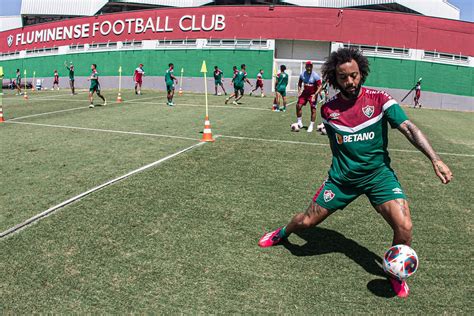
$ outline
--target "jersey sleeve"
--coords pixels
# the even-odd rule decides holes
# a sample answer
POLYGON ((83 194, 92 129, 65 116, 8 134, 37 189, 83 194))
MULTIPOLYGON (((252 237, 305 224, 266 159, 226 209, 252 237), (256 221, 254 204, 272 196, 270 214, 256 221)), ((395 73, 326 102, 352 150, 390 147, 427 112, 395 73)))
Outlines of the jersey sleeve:
POLYGON ((405 121, 409 119, 408 118, 404 111, 396 101, 392 99, 389 99, 383 106, 384 115, 386 116, 387 120, 392 128, 396 128, 405 121))

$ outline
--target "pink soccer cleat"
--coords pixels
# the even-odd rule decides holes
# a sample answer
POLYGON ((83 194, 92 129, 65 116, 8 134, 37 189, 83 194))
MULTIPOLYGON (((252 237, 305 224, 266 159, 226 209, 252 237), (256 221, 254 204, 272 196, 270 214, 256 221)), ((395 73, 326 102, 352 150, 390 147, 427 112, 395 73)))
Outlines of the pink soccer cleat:
POLYGON ((280 237, 280 232, 282 228, 283 227, 281 227, 272 232, 269 232, 263 235, 260 239, 258 243, 259 246, 263 248, 270 247, 275 245, 279 243, 283 238, 280 237))
POLYGON ((389 278, 393 291, 395 292, 397 296, 401 298, 404 298, 408 297, 409 293, 409 288, 406 282, 407 281, 401 281, 393 278, 389 278))

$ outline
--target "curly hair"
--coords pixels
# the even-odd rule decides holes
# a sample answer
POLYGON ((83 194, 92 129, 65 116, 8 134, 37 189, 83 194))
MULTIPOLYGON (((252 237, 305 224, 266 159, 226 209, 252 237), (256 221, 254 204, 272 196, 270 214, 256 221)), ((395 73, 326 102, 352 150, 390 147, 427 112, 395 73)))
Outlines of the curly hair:
POLYGON ((368 59, 364 56, 360 50, 353 48, 339 48, 336 52, 332 52, 323 65, 321 69, 322 77, 334 88, 339 89, 339 86, 337 82, 336 67, 352 60, 356 61, 358 65, 361 77, 360 85, 362 85, 365 81, 370 71, 368 59))

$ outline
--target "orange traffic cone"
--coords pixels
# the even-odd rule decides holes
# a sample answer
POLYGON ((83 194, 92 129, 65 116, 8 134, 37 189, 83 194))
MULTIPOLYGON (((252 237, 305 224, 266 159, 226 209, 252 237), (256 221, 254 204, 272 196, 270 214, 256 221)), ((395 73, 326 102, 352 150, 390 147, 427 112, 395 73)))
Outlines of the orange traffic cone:
POLYGON ((0 123, 5 121, 3 115, 3 109, 1 105, 0 107, 0 123))
POLYGON ((121 103, 123 101, 121 95, 121 93, 118 93, 117 99, 117 103, 121 103))
POLYGON ((26 89, 24 95, 24 100, 28 100, 29 98, 26 92, 26 89))
POLYGON ((204 142, 214 142, 214 138, 213 140, 212 134, 210 122, 208 116, 206 116, 205 119, 205 126, 203 132, 203 137, 201 141, 204 142))
POLYGON ((182 88, 179 88, 178 95, 181 96, 183 95, 183 92, 182 88))

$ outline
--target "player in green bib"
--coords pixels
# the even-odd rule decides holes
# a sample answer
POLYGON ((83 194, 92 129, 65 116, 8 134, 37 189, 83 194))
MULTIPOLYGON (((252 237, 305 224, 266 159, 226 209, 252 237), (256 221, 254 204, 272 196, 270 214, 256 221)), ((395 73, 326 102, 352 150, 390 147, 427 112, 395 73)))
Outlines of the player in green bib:
POLYGON ((74 81, 75 83, 74 74, 75 71, 73 63, 71 62, 69 66, 65 60, 64 65, 67 70, 68 70, 69 74, 69 80, 71 92, 71 95, 75 95, 75 90, 74 81))
MULTIPOLYGON (((264 235, 259 242, 260 247, 267 247, 275 245, 286 239, 291 233, 298 232, 316 226, 337 210, 343 209, 360 195, 366 195, 372 205, 382 216, 393 230, 393 245, 404 244, 410 246, 412 238, 412 221, 406 196, 391 166, 388 150, 388 126, 396 128, 417 148, 430 159, 435 173, 444 185, 452 180, 452 174, 448 166, 444 163, 433 149, 426 137, 415 124, 410 121, 397 102, 385 92, 362 87, 369 73, 369 62, 358 49, 341 48, 331 54, 322 67, 323 76, 333 88, 341 91, 322 106, 321 113, 327 132, 332 153, 332 164, 328 173, 328 177, 316 193, 306 212, 296 214, 287 225, 264 235)), ((407 297, 409 293, 408 285, 403 281, 389 277, 392 288, 398 297, 407 297)))
POLYGON ((105 97, 101 94, 99 79, 99 76, 97 70, 97 65, 92 63, 91 68, 91 76, 86 80, 90 81, 89 96, 90 103, 89 108, 94 108, 93 99, 93 97, 94 91, 103 101, 102 107, 107 105, 105 97))
MULTIPOLYGON (((15 86, 17 90, 17 95, 21 95, 22 94, 21 89, 21 74, 20 69, 17 69, 16 72, 15 86)), ((26 91, 26 88, 25 89, 26 91)))
POLYGON ((280 111, 285 112, 286 110, 286 106, 287 102, 286 97, 286 88, 288 84, 288 74, 284 71, 286 70, 286 66, 281 64, 280 69, 280 73, 276 76, 275 87, 275 91, 276 95, 274 100, 273 111, 278 112, 280 111))
POLYGON ((241 68, 241 70, 235 73, 233 77, 232 82, 234 89, 234 93, 229 96, 225 101, 225 104, 227 104, 231 98, 236 98, 233 102, 234 105, 238 105, 238 101, 243 97, 244 93, 244 82, 248 83, 252 88, 253 86, 250 82, 247 77, 246 69, 246 65, 242 63, 241 68))
POLYGON ((215 65, 213 74, 215 82, 215 94, 213 95, 218 95, 218 87, 220 86, 222 89, 225 95, 227 95, 226 91, 223 84, 223 71, 216 66, 215 65))
POLYGON ((168 68, 165 73, 165 79, 167 94, 167 104, 168 106, 172 106, 174 105, 173 100, 175 88, 174 83, 176 82, 177 85, 178 81, 174 74, 173 75, 174 67, 173 63, 170 63, 168 68))

